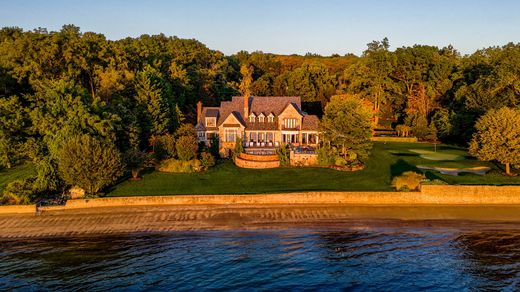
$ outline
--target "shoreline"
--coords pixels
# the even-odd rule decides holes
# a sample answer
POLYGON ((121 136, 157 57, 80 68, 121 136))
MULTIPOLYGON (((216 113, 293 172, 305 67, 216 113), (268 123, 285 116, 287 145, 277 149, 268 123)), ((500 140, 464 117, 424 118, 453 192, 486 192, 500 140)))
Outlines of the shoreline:
POLYGON ((478 230, 504 228, 520 230, 520 205, 471 206, 467 205, 453 206, 412 206, 323 204, 319 205, 306 204, 296 205, 267 205, 259 206, 243 204, 230 206, 220 205, 176 205, 103 207, 66 210, 43 211, 40 215, 28 214, 0 215, 0 239, 65 237, 84 236, 100 236, 120 234, 151 233, 186 231, 245 230, 305 228, 320 229, 330 228, 363 230, 371 227, 425 228, 445 227, 452 228, 474 228, 478 226, 478 230))

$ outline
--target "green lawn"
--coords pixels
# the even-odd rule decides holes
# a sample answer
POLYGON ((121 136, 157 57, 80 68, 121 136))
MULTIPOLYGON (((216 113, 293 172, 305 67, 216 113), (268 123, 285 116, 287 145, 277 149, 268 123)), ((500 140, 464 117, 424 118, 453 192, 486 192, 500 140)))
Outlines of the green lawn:
MULTIPOLYGON (((343 172, 321 168, 283 168, 259 170, 238 168, 229 161, 222 162, 215 167, 204 173, 185 174, 175 174, 155 172, 144 173, 142 181, 125 181, 107 191, 109 196, 165 195, 182 194, 224 194, 289 192, 306 191, 368 191, 392 191, 391 182, 392 177, 408 170, 417 170, 415 166, 419 165, 460 168, 465 167, 488 166, 497 171, 497 166, 491 163, 477 161, 468 155, 464 149, 445 145, 437 145, 437 152, 433 152, 434 146, 430 144, 414 143, 391 143, 375 142, 370 159, 365 169, 357 172, 343 172)), ((485 176, 481 176, 473 174, 463 174, 459 176, 443 175, 437 172, 427 171, 426 176, 431 179, 440 179, 452 184, 520 184, 520 177, 506 177, 495 171, 485 176)))
POLYGON ((15 180, 22 179, 29 177, 35 174, 35 170, 33 164, 29 163, 25 163, 16 166, 9 169, 0 169, 0 193, 1 193, 7 184, 15 180))

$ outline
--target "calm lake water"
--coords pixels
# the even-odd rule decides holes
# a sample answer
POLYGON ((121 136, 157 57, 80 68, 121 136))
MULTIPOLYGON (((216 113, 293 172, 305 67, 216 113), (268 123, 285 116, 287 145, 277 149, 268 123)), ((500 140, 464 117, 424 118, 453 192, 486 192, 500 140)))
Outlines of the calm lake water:
POLYGON ((368 226, 352 229, 348 227, 246 231, 183 232, 155 234, 139 234, 120 236, 64 238, 1 241, 0 258, 0 290, 14 289, 29 290, 183 290, 229 289, 249 291, 254 290, 376 290, 380 291, 455 290, 495 290, 518 291, 520 287, 520 229, 508 228, 483 231, 478 228, 460 228, 448 225, 439 227, 428 226, 408 227, 387 225, 383 227, 368 226))

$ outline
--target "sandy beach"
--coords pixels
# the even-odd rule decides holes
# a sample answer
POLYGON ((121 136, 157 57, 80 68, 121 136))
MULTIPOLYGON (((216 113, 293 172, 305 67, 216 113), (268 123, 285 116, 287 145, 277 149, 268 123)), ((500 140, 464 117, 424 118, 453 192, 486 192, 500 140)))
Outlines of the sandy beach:
POLYGON ((520 228, 520 205, 500 206, 373 206, 351 205, 306 205, 236 205, 228 206, 224 205, 138 206, 87 208, 83 209, 43 211, 39 214, 20 214, 0 215, 0 238, 15 238, 77 236, 145 232, 160 232, 190 230, 265 229, 278 228, 333 228, 337 226, 347 226, 351 228, 363 228, 376 225, 380 226, 400 224, 404 227, 411 226, 425 226, 452 225, 456 220, 458 228, 464 228, 464 222, 471 222, 474 229, 476 220, 483 229, 508 226, 516 229, 520 228))

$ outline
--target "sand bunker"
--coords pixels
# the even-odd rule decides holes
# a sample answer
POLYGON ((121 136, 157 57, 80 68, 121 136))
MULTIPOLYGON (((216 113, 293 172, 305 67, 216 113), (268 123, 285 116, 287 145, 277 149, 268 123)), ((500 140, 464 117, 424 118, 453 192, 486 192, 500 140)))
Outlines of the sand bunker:
POLYGON ((447 168, 437 167, 425 166, 417 165, 417 168, 423 170, 431 170, 438 171, 442 174, 452 175, 456 176, 460 173, 471 173, 479 175, 485 175, 490 169, 490 167, 486 167, 480 166, 482 167, 462 168, 447 168))

